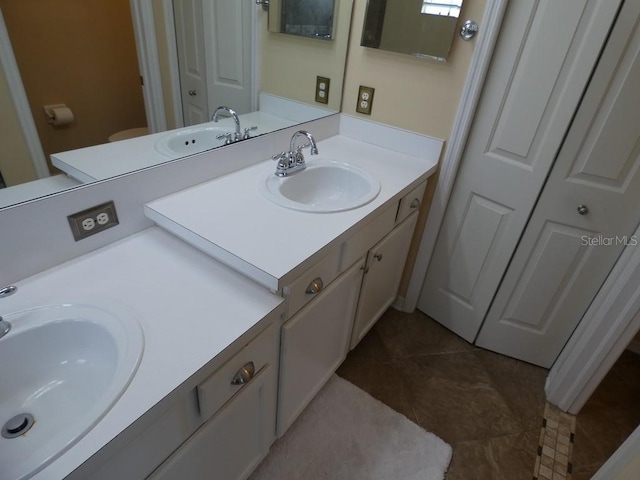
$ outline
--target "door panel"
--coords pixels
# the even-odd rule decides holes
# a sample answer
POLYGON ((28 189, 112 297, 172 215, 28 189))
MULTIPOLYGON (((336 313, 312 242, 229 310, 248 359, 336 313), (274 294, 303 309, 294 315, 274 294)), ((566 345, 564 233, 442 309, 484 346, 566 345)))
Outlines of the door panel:
POLYGON ((203 0, 173 0, 176 38, 180 76, 180 85, 185 127, 208 121, 207 78, 204 36, 203 11, 203 0))
POLYGON ((204 9, 205 22, 213 27, 206 29, 205 36, 208 47, 207 58, 208 94, 209 108, 212 112, 219 106, 225 105, 233 109, 240 114, 249 112, 253 110, 251 90, 252 86, 251 56, 253 39, 251 15, 252 2, 237 0, 206 0, 204 9))
POLYGON ((559 2, 555 0, 509 2, 503 26, 462 162, 418 304, 420 309, 467 340, 473 341, 486 314, 557 153, 592 72, 618 8, 619 1, 574 0, 559 2))
POLYGON ((477 340, 478 345, 546 367, 551 366, 608 274, 640 220, 640 174, 640 130, 637 126, 637 113, 640 109, 640 42, 637 23, 640 18, 640 2, 626 2, 620 16, 624 25, 617 23, 564 144, 516 251, 477 340), (589 211, 578 212, 577 205, 585 205, 589 211))

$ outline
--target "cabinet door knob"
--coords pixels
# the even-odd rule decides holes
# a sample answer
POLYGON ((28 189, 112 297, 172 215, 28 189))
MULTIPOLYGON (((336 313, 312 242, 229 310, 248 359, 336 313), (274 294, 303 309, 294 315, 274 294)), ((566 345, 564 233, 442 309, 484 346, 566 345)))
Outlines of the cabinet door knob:
POLYGON ((587 206, 582 204, 580 205, 578 205, 577 210, 580 215, 585 215, 589 213, 589 210, 587 206))
POLYGON ((242 367, 238 371, 233 378, 231 382, 232 385, 244 385, 252 379, 255 374, 255 366, 252 361, 247 363, 242 367))
POLYGON ((416 198, 415 197, 409 206, 412 209, 418 208, 419 207, 421 203, 420 199, 416 198))
POLYGON ((310 283, 306 290, 307 295, 308 294, 316 294, 320 292, 323 288, 323 282, 321 278, 317 277, 310 283))
POLYGON ((379 253, 375 254, 374 253, 374 258, 379 261, 381 261, 383 258, 383 254, 379 253))
POLYGON ((189 90, 188 93, 189 96, 193 96, 192 97, 197 95, 197 94, 196 90, 189 90))

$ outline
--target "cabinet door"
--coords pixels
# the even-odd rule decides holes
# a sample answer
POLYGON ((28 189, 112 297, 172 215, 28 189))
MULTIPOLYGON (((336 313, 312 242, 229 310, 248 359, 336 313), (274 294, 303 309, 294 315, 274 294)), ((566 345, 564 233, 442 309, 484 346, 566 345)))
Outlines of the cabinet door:
POLYGON ((200 429, 148 479, 155 480, 209 480, 213 479, 236 480, 246 479, 267 454, 272 441, 275 428, 276 371, 273 365, 269 364, 260 371, 252 380, 200 429))
POLYGON ((283 326, 281 336, 280 379, 278 403, 278 437, 283 434, 307 405, 345 358, 348 348, 362 275, 363 260, 359 260, 343 274, 283 326))
POLYGON ((377 244, 369 251, 351 341, 351 349, 353 349, 391 304, 395 301, 414 229, 417 219, 417 212, 415 212, 377 244))

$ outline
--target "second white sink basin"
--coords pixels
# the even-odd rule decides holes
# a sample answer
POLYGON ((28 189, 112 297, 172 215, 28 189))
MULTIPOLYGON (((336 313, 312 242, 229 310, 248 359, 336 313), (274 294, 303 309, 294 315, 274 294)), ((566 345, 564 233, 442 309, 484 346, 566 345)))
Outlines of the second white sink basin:
POLYGON ((63 304, 30 309, 3 316, 13 327, 0 341, 0 423, 3 432, 0 438, 0 478, 21 480, 30 477, 64 452, 89 431, 111 408, 129 384, 139 364, 143 350, 143 332, 136 320, 96 306, 63 304))
POLYGON ((279 177, 273 174, 269 175, 260 185, 260 190, 268 199, 281 206, 295 210, 314 213, 331 213, 351 210, 365 205, 374 200, 380 191, 380 182, 372 174, 361 168, 351 164, 329 159, 312 159, 307 162, 306 169, 286 177, 279 177))
POLYGON ((177 158, 206 151, 221 146, 225 144, 225 139, 218 139, 218 135, 224 135, 232 133, 236 130, 222 127, 203 124, 204 125, 168 132, 160 137, 155 146, 158 152, 170 158, 177 158))

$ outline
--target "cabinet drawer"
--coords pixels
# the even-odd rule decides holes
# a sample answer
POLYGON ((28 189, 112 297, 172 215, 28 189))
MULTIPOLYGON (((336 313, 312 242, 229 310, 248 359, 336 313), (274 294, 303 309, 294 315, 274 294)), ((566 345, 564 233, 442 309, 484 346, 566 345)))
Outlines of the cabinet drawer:
POLYGON ((209 418, 245 385, 250 382, 236 384, 232 383, 236 375, 241 374, 244 367, 251 371, 250 365, 253 364, 253 376, 245 374, 245 378, 256 376, 265 366, 272 364, 277 365, 278 332, 276 325, 272 324, 224 365, 200 384, 197 388, 200 412, 204 420, 209 418))
POLYGON ((284 288, 285 297, 288 298, 288 319, 292 316, 306 304, 315 297, 318 293, 306 293, 312 282, 317 279, 321 279, 322 288, 326 288, 338 275, 339 271, 339 250, 337 249, 324 257, 317 263, 301 275, 289 285, 284 288))
POLYGON ((413 212, 419 209, 423 199, 426 187, 426 182, 425 181, 406 195, 400 200, 400 206, 399 206, 395 222, 397 224, 401 222, 413 212))
POLYGON ((377 243, 393 229, 396 217, 398 203, 395 202, 381 214, 363 227, 342 244, 342 248, 340 266, 340 270, 343 271, 359 259, 364 256, 371 247, 377 243))

